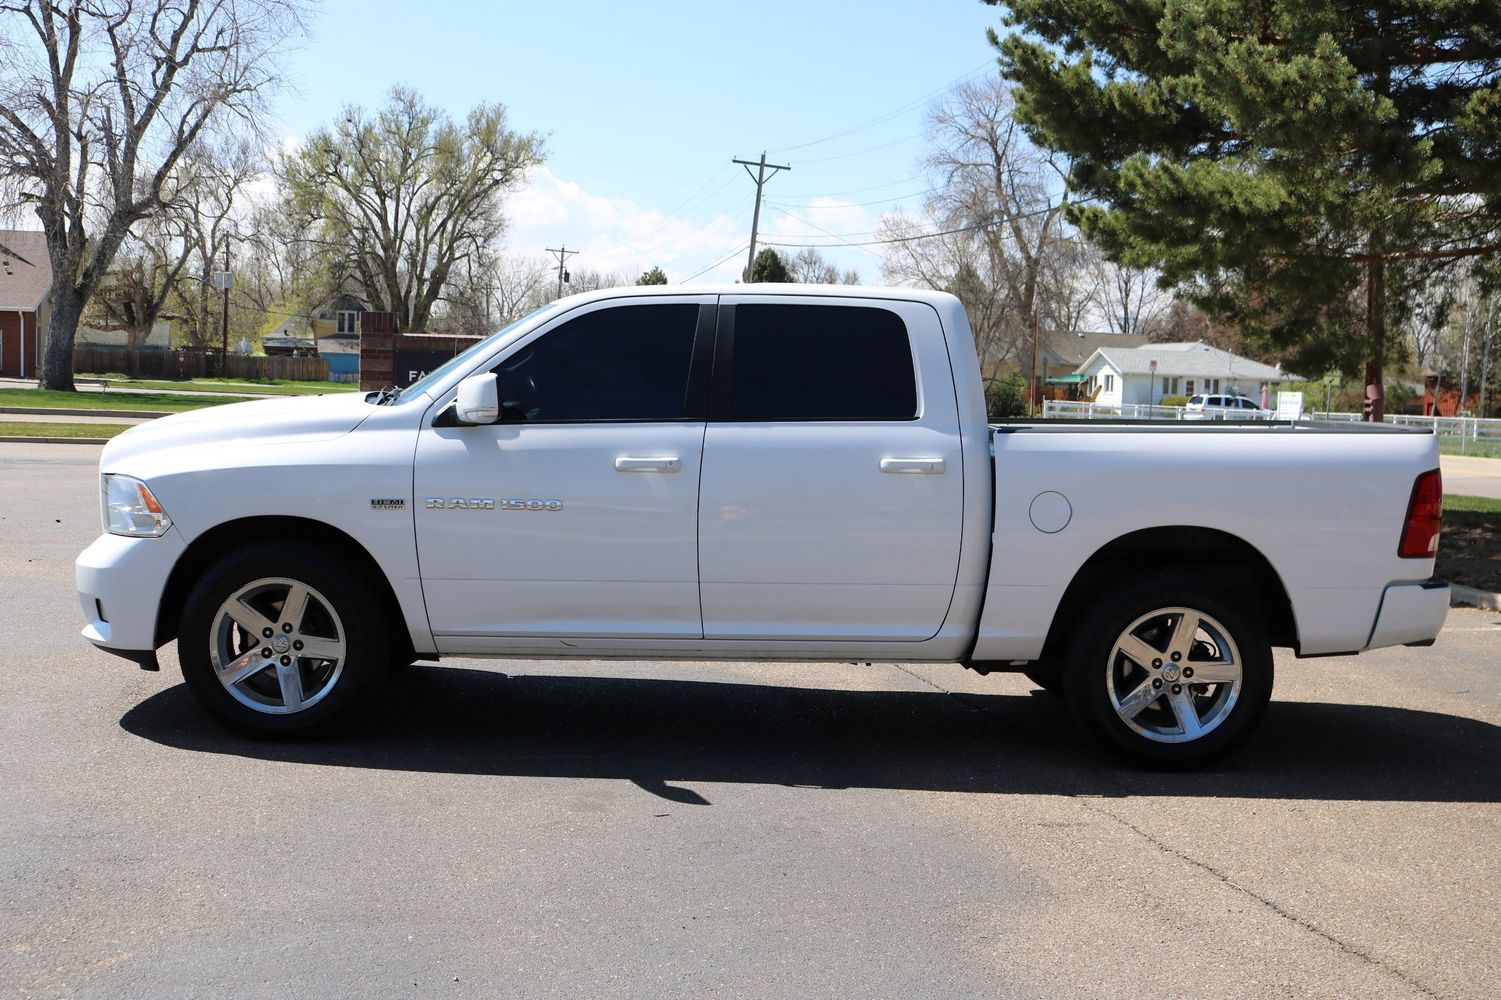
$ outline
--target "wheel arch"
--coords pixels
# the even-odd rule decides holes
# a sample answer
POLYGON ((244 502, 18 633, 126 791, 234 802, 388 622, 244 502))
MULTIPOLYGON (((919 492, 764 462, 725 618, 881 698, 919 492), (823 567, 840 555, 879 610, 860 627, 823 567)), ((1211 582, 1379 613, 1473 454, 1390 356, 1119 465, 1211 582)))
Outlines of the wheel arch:
MULTIPOLYGON (((183 606, 193 585, 212 563, 227 553, 251 540, 289 540, 313 543, 334 549, 349 559, 373 585, 382 608, 395 621, 405 623, 405 617, 389 580, 379 564, 357 540, 337 527, 312 519, 283 515, 244 517, 217 525, 195 538, 178 559, 169 576, 158 608, 155 636, 158 647, 175 637, 183 606)), ((393 630, 393 638, 411 646, 411 640, 406 627, 393 630)))
POLYGON ((1161 526, 1129 532, 1098 548, 1074 575, 1055 612, 1043 650, 1043 661, 1057 662, 1087 601, 1102 589, 1121 578, 1121 572, 1139 568, 1146 558, 1159 568, 1172 566, 1247 574, 1265 632, 1273 646, 1297 647, 1298 639, 1296 620, 1288 593, 1279 574, 1261 551, 1236 535, 1217 529, 1194 526, 1161 526))

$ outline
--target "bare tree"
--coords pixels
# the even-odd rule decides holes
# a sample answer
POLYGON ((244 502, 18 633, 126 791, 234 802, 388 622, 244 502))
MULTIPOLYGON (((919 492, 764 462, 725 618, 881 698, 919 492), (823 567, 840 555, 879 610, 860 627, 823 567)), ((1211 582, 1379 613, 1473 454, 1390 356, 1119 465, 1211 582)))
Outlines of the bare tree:
MULTIPOLYGON (((592 269, 571 270, 569 279, 564 288, 565 295, 631 285, 635 285, 635 275, 627 271, 619 270, 611 272, 605 272, 592 269)), ((552 298, 556 288, 549 288, 549 298, 552 298)))
POLYGON ((924 166, 934 179, 934 191, 924 203, 924 220, 888 215, 882 226, 883 237, 900 241, 891 244, 882 269, 888 279, 951 290, 965 302, 987 377, 995 378, 997 366, 1013 364, 1026 370, 1034 329, 1059 325, 1061 313, 1073 314, 1078 296, 1072 277, 1062 281, 1056 267, 1061 244, 1069 237, 1062 217, 1067 197, 1067 165, 1030 144, 1014 117, 1011 95, 1003 80, 963 83, 930 110, 925 126, 930 150, 924 166), (941 234, 919 238, 924 231, 941 234))
POLYGON ((178 280, 192 255, 192 244, 183 237, 183 220, 174 213, 165 212, 144 219, 126 239, 109 271, 85 308, 84 317, 92 327, 125 330, 127 348, 138 348, 145 343, 169 299, 175 292, 178 280))
POLYGON ((328 250, 343 255, 367 302, 375 309, 395 312, 400 331, 423 331, 456 267, 495 243, 505 228, 500 199, 544 158, 541 136, 509 131, 504 106, 484 103, 472 109, 461 127, 410 89, 397 87, 373 118, 358 108, 348 108, 333 129, 314 132, 303 148, 284 163, 282 173, 290 195, 290 208, 300 217, 320 227, 328 250))
POLYGON ((72 389, 72 350, 79 318, 135 223, 161 210, 179 160, 215 123, 231 117, 253 129, 264 93, 276 80, 273 58, 301 25, 300 7, 293 0, 1 0, 0 47, 0 174, 15 202, 35 210, 46 236, 55 284, 40 384, 48 388, 72 389))
POLYGON ((178 309, 188 321, 188 338, 195 347, 205 347, 216 341, 222 319, 218 306, 219 294, 212 289, 211 275, 226 268, 226 256, 237 238, 243 245, 254 239, 252 224, 256 216, 248 200, 247 185, 262 175, 269 165, 256 145, 244 140, 198 144, 182 161, 183 185, 167 213, 182 220, 183 239, 195 263, 192 279, 179 281, 175 290, 178 309))
POLYGON ((1125 334, 1138 334, 1146 332, 1170 300, 1170 296, 1157 287, 1153 273, 1149 270, 1131 267, 1108 260, 1101 254, 1096 254, 1095 301, 1111 332, 1125 334))
POLYGON ((825 260, 818 249, 809 247, 801 250, 795 255, 787 259, 788 267, 795 281, 799 283, 816 284, 837 284, 852 285, 859 284, 860 278, 858 271, 854 269, 848 269, 841 272, 836 266, 825 260))
POLYGON ((502 256, 497 263, 493 278, 493 290, 497 322, 502 325, 509 324, 547 301, 552 291, 548 284, 552 277, 552 269, 546 261, 537 256, 502 256))

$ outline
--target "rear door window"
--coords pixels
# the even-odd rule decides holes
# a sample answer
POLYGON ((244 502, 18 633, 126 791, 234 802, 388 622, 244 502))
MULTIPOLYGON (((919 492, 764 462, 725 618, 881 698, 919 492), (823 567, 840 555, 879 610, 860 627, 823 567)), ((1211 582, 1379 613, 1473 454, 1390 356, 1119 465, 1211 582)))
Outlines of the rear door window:
POLYGON ((729 380, 716 376, 716 413, 731 421, 906 421, 917 418, 916 377, 907 327, 898 315, 884 308, 843 305, 739 304, 734 306, 732 371, 729 380))

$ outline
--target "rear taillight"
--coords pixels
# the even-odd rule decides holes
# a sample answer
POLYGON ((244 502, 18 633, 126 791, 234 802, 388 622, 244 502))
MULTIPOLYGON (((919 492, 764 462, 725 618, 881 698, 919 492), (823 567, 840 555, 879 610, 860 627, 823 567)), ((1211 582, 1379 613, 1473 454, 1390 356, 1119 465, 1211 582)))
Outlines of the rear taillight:
POLYGON ((1440 471, 1436 469, 1419 475, 1414 483, 1398 551, 1399 556, 1405 558, 1432 558, 1436 554, 1441 527, 1442 513, 1442 484, 1440 471))

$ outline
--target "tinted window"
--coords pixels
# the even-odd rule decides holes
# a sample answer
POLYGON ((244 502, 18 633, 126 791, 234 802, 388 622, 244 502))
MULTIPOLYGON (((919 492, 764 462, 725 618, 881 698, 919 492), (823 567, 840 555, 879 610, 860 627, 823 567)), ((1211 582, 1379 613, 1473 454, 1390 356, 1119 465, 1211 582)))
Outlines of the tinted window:
POLYGON ((617 306, 597 310, 562 324, 496 366, 505 421, 664 420, 688 416, 686 401, 698 308, 695 304, 617 306))
POLYGON ((907 330, 901 318, 886 309, 868 307, 799 305, 737 305, 735 315, 733 380, 729 404, 730 419, 740 421, 890 421, 914 419, 917 407, 915 377, 907 330))
POLYGON ((1189 400, 1190 404, 1199 405, 1203 405, 1204 400, 1202 396, 1194 396, 1189 400))
POLYGON ((1240 405, 1242 408, 1255 410, 1261 408, 1254 402, 1247 399, 1240 399, 1240 405))

